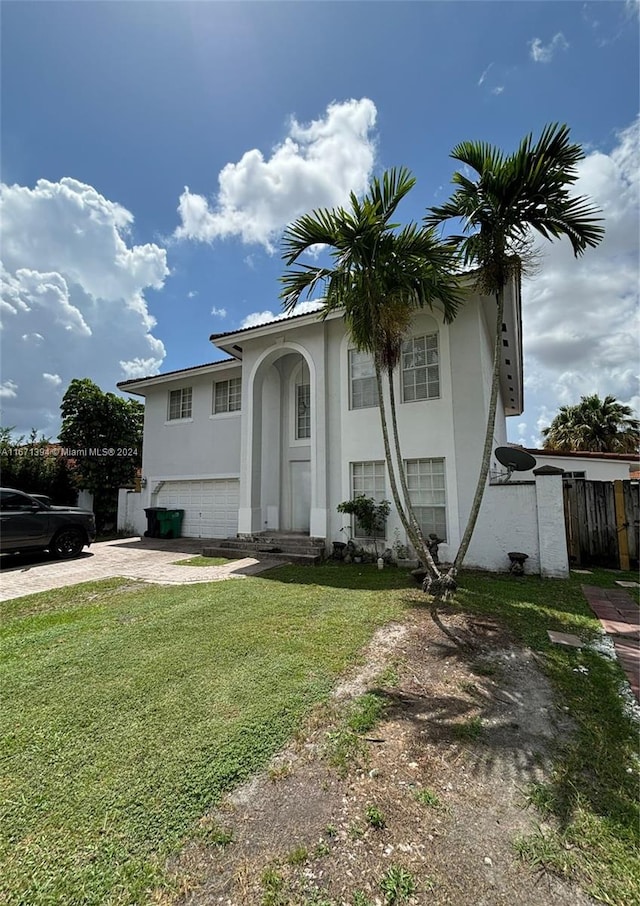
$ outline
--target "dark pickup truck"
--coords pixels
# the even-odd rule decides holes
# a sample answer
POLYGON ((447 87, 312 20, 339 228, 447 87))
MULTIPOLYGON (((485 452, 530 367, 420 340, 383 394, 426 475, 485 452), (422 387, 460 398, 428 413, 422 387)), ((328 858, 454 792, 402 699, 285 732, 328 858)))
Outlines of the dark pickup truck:
POLYGON ((95 540, 96 534, 95 516, 91 511, 76 507, 54 506, 43 502, 35 497, 14 489, 0 488, 0 551, 5 554, 31 550, 48 550, 53 555, 61 559, 76 557, 80 554, 84 546, 88 546, 95 540))

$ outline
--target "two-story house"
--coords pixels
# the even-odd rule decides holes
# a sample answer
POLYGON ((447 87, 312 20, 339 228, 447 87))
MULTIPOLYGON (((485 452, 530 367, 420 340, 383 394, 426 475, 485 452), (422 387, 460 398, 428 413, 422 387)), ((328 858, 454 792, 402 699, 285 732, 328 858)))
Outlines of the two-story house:
MULTIPOLYGON (((143 478, 145 504, 184 509, 183 535, 190 537, 217 538, 268 531, 302 532, 327 541, 344 540, 340 530, 349 520, 336 511, 337 503, 358 494, 391 500, 380 422, 376 383, 371 358, 353 348, 339 313, 322 320, 314 312, 210 337, 228 359, 146 378, 120 382, 119 389, 145 397, 143 478)), ((479 296, 470 285, 465 302, 453 324, 446 325, 436 311, 418 311, 403 346, 401 361, 394 378, 399 430, 413 505, 426 533, 433 531, 446 540, 440 551, 445 557, 455 552, 466 522, 480 466, 490 392, 495 322, 495 299, 479 296)), ((522 412, 521 300, 518 281, 507 287, 502 340, 501 381, 494 446, 506 443, 506 417, 522 412)), ((399 535, 406 541, 394 509, 387 522, 386 541, 390 546, 399 535)))

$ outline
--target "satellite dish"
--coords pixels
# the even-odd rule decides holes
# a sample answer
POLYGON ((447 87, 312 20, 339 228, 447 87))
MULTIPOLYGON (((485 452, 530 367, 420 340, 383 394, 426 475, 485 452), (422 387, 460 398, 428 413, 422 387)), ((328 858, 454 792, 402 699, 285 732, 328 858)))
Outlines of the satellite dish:
POLYGON ((498 447, 495 451, 496 458, 500 464, 507 468, 507 481, 514 471, 519 472, 532 470, 536 465, 536 459, 524 449, 516 447, 498 447))

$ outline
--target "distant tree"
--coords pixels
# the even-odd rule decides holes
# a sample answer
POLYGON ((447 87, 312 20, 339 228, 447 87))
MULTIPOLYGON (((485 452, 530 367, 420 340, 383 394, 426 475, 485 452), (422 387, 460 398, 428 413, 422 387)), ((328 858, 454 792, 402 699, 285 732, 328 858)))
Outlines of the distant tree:
POLYGON ((640 420, 634 417, 632 408, 619 402, 609 394, 602 400, 595 394, 590 396, 583 396, 578 404, 571 406, 562 406, 549 426, 542 431, 544 448, 549 450, 624 453, 637 453, 640 447, 640 420))
POLYGON ((115 522, 117 506, 117 492, 119 488, 133 485, 141 461, 144 406, 136 400, 127 400, 112 393, 106 392, 89 379, 73 379, 63 397, 61 406, 62 422, 59 438, 72 465, 72 469, 78 486, 91 492, 94 497, 94 509, 99 527, 107 522, 115 522))
POLYGON ((37 493, 49 495, 55 504, 66 505, 76 505, 77 493, 67 461, 58 454, 57 446, 42 434, 38 437, 36 429, 32 429, 30 436, 14 436, 15 427, 1 427, 0 432, 0 468, 2 485, 31 493, 37 493))

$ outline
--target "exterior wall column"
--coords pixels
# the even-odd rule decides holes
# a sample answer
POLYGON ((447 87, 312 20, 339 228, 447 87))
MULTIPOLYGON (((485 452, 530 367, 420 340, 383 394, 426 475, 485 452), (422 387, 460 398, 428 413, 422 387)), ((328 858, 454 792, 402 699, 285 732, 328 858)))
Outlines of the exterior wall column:
POLYGON ((566 538, 562 477, 565 470, 549 466, 543 466, 534 470, 536 493, 536 503, 538 519, 538 533, 541 576, 549 578, 569 578, 569 562, 566 538))
POLYGON ((242 379, 241 442, 240 477, 240 493, 238 517, 238 535, 249 535, 259 530, 259 492, 257 495, 255 486, 260 476, 260 461, 255 442, 260 439, 261 427, 261 405, 256 406, 256 383, 257 376, 248 355, 243 362, 242 379), (256 495, 258 504, 256 508, 256 495))
POLYGON ((310 537, 326 538, 328 525, 327 500, 327 435, 325 343, 326 328, 322 336, 322 342, 312 350, 313 362, 313 375, 311 379, 313 398, 311 415, 312 419, 311 486, 310 537))

